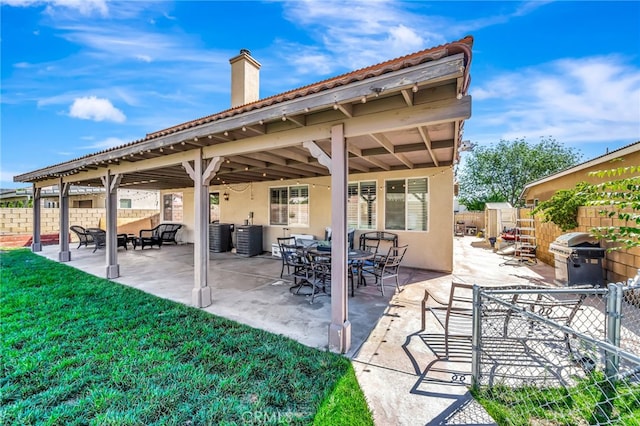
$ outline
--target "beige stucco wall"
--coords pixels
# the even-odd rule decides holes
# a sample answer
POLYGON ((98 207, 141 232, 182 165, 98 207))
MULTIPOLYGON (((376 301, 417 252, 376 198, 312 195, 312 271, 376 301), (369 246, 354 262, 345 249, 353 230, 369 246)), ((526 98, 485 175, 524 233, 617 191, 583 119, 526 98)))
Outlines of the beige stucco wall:
MULTIPOLYGON (((606 170, 622 167, 635 166, 640 166, 640 145, 638 145, 636 151, 623 156, 616 157, 616 160, 609 162, 598 162, 598 163, 579 171, 555 178, 543 183, 537 184, 528 189, 525 195, 525 200, 528 205, 533 205, 534 200, 543 201, 547 200, 553 196, 555 192, 561 189, 573 189, 579 182, 598 183, 615 179, 618 177, 608 177, 600 178, 596 176, 589 176, 590 172, 606 170)), ((640 176, 640 169, 634 173, 625 174, 623 177, 640 176)))
MULTIPOLYGON (((247 184, 235 184, 230 187, 222 186, 212 186, 209 192, 229 193, 229 201, 220 200, 220 222, 242 225, 252 210, 254 214, 253 225, 263 225, 263 250, 270 252, 272 243, 276 243, 276 238, 294 233, 311 234, 321 240, 324 236, 325 227, 331 226, 331 203, 330 176, 309 179, 276 181, 247 184), (300 228, 269 225, 269 187, 295 185, 299 183, 309 185, 310 226, 300 228)), ((427 232, 401 231, 391 230, 399 235, 399 244, 409 246, 403 265, 412 267, 451 272, 453 265, 453 176, 451 167, 352 175, 348 181, 376 180, 379 188, 384 188, 385 179, 417 177, 429 177, 429 215, 427 232)), ((161 193, 183 192, 185 231, 181 234, 183 241, 194 242, 194 214, 193 187, 167 191, 161 193)), ((384 197, 381 193, 377 202, 377 230, 384 230, 384 197)), ((357 230, 356 241, 361 231, 357 230)))

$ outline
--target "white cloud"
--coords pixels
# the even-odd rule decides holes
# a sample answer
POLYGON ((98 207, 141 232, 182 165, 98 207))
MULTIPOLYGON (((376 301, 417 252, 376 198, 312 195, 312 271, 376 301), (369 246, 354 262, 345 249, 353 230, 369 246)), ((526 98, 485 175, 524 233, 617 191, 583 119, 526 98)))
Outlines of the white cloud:
POLYGON ((0 182, 3 182, 2 186, 3 188, 8 186, 4 184, 5 182, 9 183, 13 183, 13 177, 17 175, 21 174, 24 172, 19 172, 7 170, 2 169, 1 171, 0 169, 0 182))
POLYGON ((80 147, 82 149, 98 149, 102 150, 117 147, 126 144, 132 140, 127 140, 119 138, 113 137, 108 137, 108 138, 101 140, 89 145, 80 147))
POLYGON ((474 115, 469 123, 474 130, 474 134, 467 133, 471 139, 495 138, 495 127, 507 129, 499 137, 510 140, 521 137, 536 138, 542 136, 552 136, 560 141, 574 143, 592 143, 616 140, 636 141, 640 138, 640 68, 628 65, 618 56, 581 58, 579 59, 564 59, 526 69, 503 73, 479 87, 471 89, 476 111, 483 111, 480 116, 474 115))
POLYGON ((113 106, 111 102, 107 99, 92 96, 88 97, 76 98, 70 108, 69 115, 72 117, 97 121, 105 121, 124 122, 126 118, 123 112, 113 106))
POLYGON ((152 60, 151 56, 148 55, 138 54, 137 53, 136 58, 139 60, 143 62, 149 63, 153 61, 152 60))
MULTIPOLYGON (((325 67, 339 67, 343 69, 358 69, 387 59, 404 55, 444 41, 442 36, 424 28, 431 28, 430 18, 412 13, 400 4, 390 1, 350 1, 347 8, 343 2, 321 2, 306 0, 288 2, 283 6, 285 18, 299 26, 304 26, 306 31, 320 43, 325 67)), ((291 49, 284 46, 283 53, 286 63, 291 63, 293 59, 305 54, 311 48, 293 44, 291 49)), ((307 70, 300 68, 300 73, 307 70)))
POLYGON ((83 15, 90 15, 95 11, 105 17, 108 13, 107 0, 3 0, 3 3, 11 6, 24 7, 46 5, 46 11, 50 14, 55 13, 56 8, 64 8, 78 11, 83 15))

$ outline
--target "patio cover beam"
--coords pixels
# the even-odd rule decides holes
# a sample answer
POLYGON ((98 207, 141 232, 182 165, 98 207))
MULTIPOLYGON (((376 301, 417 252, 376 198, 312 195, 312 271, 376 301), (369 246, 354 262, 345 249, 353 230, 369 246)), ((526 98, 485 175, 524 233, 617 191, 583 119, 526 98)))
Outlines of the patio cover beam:
MULTIPOLYGON (((346 139, 370 134, 410 129, 423 125, 432 125, 469 118, 471 113, 471 96, 465 96, 460 100, 456 99, 433 102, 419 105, 401 110, 386 111, 359 117, 354 117, 344 122, 344 135, 346 139)), ((262 152, 266 149, 270 151, 293 146, 300 146, 303 141, 314 141, 330 139, 331 135, 331 126, 338 124, 334 122, 307 126, 303 128, 298 128, 225 143, 208 146, 203 148, 203 154, 206 159, 215 156, 229 157, 236 155, 245 155, 253 153, 262 152)))

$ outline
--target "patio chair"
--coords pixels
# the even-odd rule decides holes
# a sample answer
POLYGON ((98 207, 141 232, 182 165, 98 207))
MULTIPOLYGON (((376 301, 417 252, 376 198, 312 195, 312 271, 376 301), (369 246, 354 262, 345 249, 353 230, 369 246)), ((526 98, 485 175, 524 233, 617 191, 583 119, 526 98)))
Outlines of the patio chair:
POLYGON ((311 284, 312 289, 310 303, 314 304, 315 297, 319 296, 330 296, 331 270, 331 258, 323 253, 321 254, 314 254, 306 251, 305 258, 308 263, 307 281, 311 284))
POLYGON ((429 289, 425 289, 425 294, 421 304, 421 330, 425 330, 426 326, 426 313, 429 311, 444 330, 445 357, 449 357, 449 345, 451 337, 466 339, 471 339, 472 335, 473 295, 473 285, 454 282, 452 282, 448 300, 443 300, 432 293, 429 289), (427 306, 430 300, 435 302, 436 306, 427 306))
POLYGON ((86 231, 90 236, 94 244, 94 249, 94 254, 97 249, 102 248, 106 246, 106 231, 99 228, 87 228, 86 231))
POLYGON ((291 275, 291 269, 283 253, 285 249, 284 247, 285 245, 290 246, 295 246, 296 242, 295 237, 277 237, 277 243, 280 250, 281 256, 282 265, 281 269, 280 278, 283 278, 285 268, 287 268, 287 273, 291 275))
POLYGON ((74 225, 70 227, 71 231, 75 233, 79 240, 79 244, 77 248, 78 249, 83 245, 86 247, 95 243, 93 236, 89 233, 87 231, 84 227, 78 225, 74 225))
POLYGON ((164 243, 172 242, 177 245, 176 235, 177 231, 183 226, 180 224, 176 224, 164 223, 166 224, 161 224, 151 229, 140 230, 138 243, 143 250, 145 246, 152 246, 157 245, 159 249, 164 243))
POLYGON ((310 281, 312 273, 308 259, 306 256, 305 249, 300 247, 295 244, 281 244, 281 252, 284 263, 287 269, 287 274, 282 276, 293 279, 294 285, 290 287, 290 291, 294 292, 294 294, 300 294, 301 289, 306 286, 313 287, 310 281))
MULTIPOLYGON (((355 229, 350 227, 347 231, 347 238, 349 250, 354 248, 355 233, 355 229)), ((327 241, 331 241, 332 239, 332 230, 330 227, 326 227, 325 230, 324 240, 327 241)))
POLYGON ((365 264, 361 269, 362 274, 367 273, 375 277, 375 283, 379 285, 382 295, 384 295, 384 284, 386 279, 393 278, 395 281, 396 289, 400 291, 398 274, 399 276, 399 267, 408 248, 408 245, 404 245, 399 247, 394 246, 390 246, 386 255, 377 259, 369 264, 365 264))
MULTIPOLYGON (((565 344, 569 353, 574 358, 579 358, 583 355, 575 355, 580 350, 572 346, 572 337, 562 330, 556 335, 550 334, 548 328, 541 332, 538 328, 539 324, 518 314, 518 310, 528 311, 570 328, 572 321, 582 306, 585 295, 578 295, 574 297, 557 297, 544 293, 519 293, 515 291, 508 296, 510 305, 516 308, 502 307, 496 307, 482 310, 483 321, 494 319, 491 329, 494 337, 502 340, 507 339, 530 342, 536 340, 552 345, 559 340, 565 344)), ((473 294, 473 285, 453 282, 450 291, 448 300, 443 300, 427 289, 421 304, 422 309, 421 322, 422 330, 426 329, 426 312, 431 313, 444 330, 445 356, 449 356, 450 341, 452 337, 460 339, 470 340, 472 336, 473 294), (436 305, 427 306, 431 300, 436 305)), ((499 285, 482 288, 486 290, 508 290, 545 289, 545 286, 533 285, 499 285)))
MULTIPOLYGON (((91 237, 95 245, 93 252, 94 252, 98 249, 106 247, 106 231, 99 228, 87 228, 86 231, 91 237)), ((126 234, 117 234, 117 247, 124 247, 127 251, 128 235, 126 234)))

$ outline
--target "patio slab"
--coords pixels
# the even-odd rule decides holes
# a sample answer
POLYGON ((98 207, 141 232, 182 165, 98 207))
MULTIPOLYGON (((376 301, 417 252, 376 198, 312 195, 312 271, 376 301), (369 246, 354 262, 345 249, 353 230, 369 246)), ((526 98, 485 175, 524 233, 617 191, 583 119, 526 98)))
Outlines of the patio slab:
MULTIPOLYGON (((553 284, 554 268, 542 263, 532 265, 513 262, 496 254, 484 240, 468 236, 454 238, 454 270, 452 274, 405 268, 401 272, 402 291, 394 295, 393 286, 386 287, 385 296, 373 285, 357 288, 355 297, 348 297, 350 320, 352 324, 352 347, 346 355, 351 358, 360 384, 374 415, 376 425, 493 424, 492 420, 470 396, 465 385, 470 382, 470 347, 459 347, 458 356, 443 360, 436 355, 443 342, 442 328, 430 318, 426 330, 420 330, 420 304, 426 288, 447 298, 451 281, 489 285, 540 283, 553 284)), ((289 337, 311 347, 326 349, 330 319, 330 297, 320 297, 311 305, 307 297, 292 294, 289 290, 291 283, 279 277, 281 265, 280 259, 265 255, 248 258, 231 253, 210 253, 209 283, 212 288, 213 304, 203 310, 252 326, 289 337)), ((164 298, 190 305, 193 282, 193 247, 189 245, 167 246, 161 248, 118 250, 121 277, 112 280, 164 298)), ((69 265, 99 276, 105 276, 105 252, 72 248, 69 265)), ((45 246, 42 255, 57 261, 58 246, 45 246)))
MULTIPOLYGON (((308 346, 326 349, 331 315, 331 301, 329 297, 317 297, 312 305, 306 296, 293 294, 289 289, 293 282, 280 278, 281 260, 268 254, 251 257, 245 257, 230 252, 218 253, 211 252, 210 257, 209 284, 212 290, 213 302, 205 311, 257 328, 292 338, 308 346)), ((120 276, 112 281, 187 305, 191 305, 191 293, 193 286, 193 246, 189 244, 138 249, 118 249, 118 261, 120 268, 120 276)), ((348 298, 350 320, 352 324, 352 345, 347 357, 355 355, 387 308, 394 289, 387 284, 384 297, 375 285, 355 289, 355 297, 348 298)), ((105 250, 93 252, 93 248, 73 247, 68 265, 103 278, 106 272, 105 250)), ((406 268, 402 271, 400 279, 403 283, 422 281, 443 274, 406 268)), ((44 246, 41 254, 53 260, 58 260, 58 246, 44 246)))

